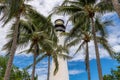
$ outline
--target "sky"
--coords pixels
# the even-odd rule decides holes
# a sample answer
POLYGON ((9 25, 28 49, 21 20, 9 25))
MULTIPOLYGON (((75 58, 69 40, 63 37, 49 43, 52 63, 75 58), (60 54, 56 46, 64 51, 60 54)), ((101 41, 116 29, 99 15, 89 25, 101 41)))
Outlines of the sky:
MULTIPOLYGON (((110 20, 110 19, 113 20, 114 26, 107 26, 107 29, 109 33, 109 37, 107 38, 110 44, 115 51, 118 52, 120 51, 120 30, 119 32, 120 19, 119 19, 117 14, 115 13, 110 13, 103 16, 102 17, 103 20, 107 19, 110 20)), ((69 73, 70 75, 70 80, 79 80, 79 79, 83 80, 87 80, 87 74, 85 70, 84 57, 84 55, 81 50, 80 54, 76 55, 75 58, 74 58, 68 62, 69 73)), ((59 5, 61 4, 63 0, 34 0, 33 2, 29 2, 37 11, 46 16, 51 13, 51 11, 54 7, 59 5)), ((103 74, 107 74, 110 73, 110 69, 112 68, 116 69, 115 68, 118 64, 115 60, 111 59, 106 51, 102 48, 99 49, 100 53, 101 61, 103 68, 103 74)), ((89 45, 90 49, 90 60, 92 80, 98 80, 97 70, 95 56, 93 41, 92 43, 91 41, 89 45)), ((26 54, 20 55, 16 54, 14 62, 14 64, 21 68, 25 67, 26 65, 32 62, 32 56, 30 55, 24 55, 26 54), (27 61, 27 64, 26 63, 27 61)), ((47 67, 47 62, 45 58, 44 60, 37 65, 37 72, 36 72, 39 76, 39 80, 44 80, 46 79, 47 67), (42 64, 42 68, 41 66, 42 64), (44 73, 41 73, 42 72, 44 73)), ((9 29, 11 25, 11 22, 4 27, 5 28, 0 27, 0 48, 1 50, 3 46, 7 41, 6 36, 9 31, 9 29)), ((55 14, 52 18, 52 22, 59 18, 64 20, 66 23, 66 21, 68 18, 68 16, 56 15, 55 14)), ((70 54, 74 53, 76 49, 79 46, 73 46, 69 51, 70 54)), ((67 31, 68 31, 72 28, 72 24, 70 22, 67 26, 66 32, 67 31)), ((0 53, 3 54, 5 53, 5 51, 1 51, 0 49, 0 53)), ((29 71, 31 74, 31 69, 29 71)))
MULTIPOLYGON (((70 80, 87 80, 87 75, 85 67, 85 64, 83 60, 77 60, 75 61, 68 61, 69 76, 70 80)), ((116 66, 120 65, 117 63, 118 62, 110 58, 101 58, 101 62, 102 66, 103 75, 108 74, 110 74, 111 70, 112 69, 116 69, 116 66)), ((39 79, 37 80, 46 80, 47 74, 47 67, 48 69, 47 62, 48 64, 47 59, 48 58, 44 58, 43 60, 39 62, 36 66, 36 74, 37 74, 39 79)), ((16 57, 15 55, 14 64, 21 69, 24 68, 33 62, 33 56, 21 55, 17 55, 16 57)), ((96 61, 97 60, 93 59, 91 60, 90 61, 91 76, 91 80, 99 80, 98 77, 97 68, 96 61)), ((30 74, 32 70, 32 69, 31 67, 28 71, 30 74)))

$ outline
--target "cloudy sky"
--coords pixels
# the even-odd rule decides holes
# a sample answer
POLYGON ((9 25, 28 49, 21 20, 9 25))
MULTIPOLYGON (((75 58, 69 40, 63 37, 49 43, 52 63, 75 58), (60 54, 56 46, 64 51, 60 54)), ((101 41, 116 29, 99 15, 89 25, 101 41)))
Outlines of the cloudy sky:
MULTIPOLYGON (((117 52, 119 52, 120 50, 120 31, 119 31, 120 20, 117 15, 116 13, 110 13, 105 15, 101 18, 104 19, 109 19, 113 20, 114 26, 107 26, 109 34, 108 40, 113 49, 117 52)), ((84 54, 83 56, 81 52, 80 54, 76 55, 76 57, 70 61, 69 60, 68 66, 69 64, 69 68, 70 80, 78 80, 80 77, 81 79, 82 80, 88 80, 84 77, 86 77, 85 66, 83 60, 84 62, 84 54), (77 66, 78 65, 80 66, 77 66), (75 78, 76 76, 76 79, 75 78)), ((54 7, 59 5, 61 4, 63 0, 35 0, 31 2, 28 3, 30 4, 39 12, 46 16, 48 16, 48 15, 54 7)), ((111 59, 107 53, 103 48, 101 48, 99 49, 101 58, 102 66, 104 66, 107 62, 108 66, 105 68, 103 68, 104 74, 106 74, 110 73, 110 69, 113 68, 115 68, 117 64, 117 62, 111 59), (110 66, 112 67, 109 67, 110 66)), ((41 63, 37 65, 37 74, 39 74, 39 80, 45 80, 46 78, 47 68, 46 70, 47 66, 47 62, 45 58, 41 63), (45 65, 40 68, 38 68, 42 65, 45 65), (45 73, 40 73, 43 72, 45 73)), ((14 63, 21 68, 25 67, 27 65, 23 63, 25 62, 23 61, 27 61, 28 63, 28 64, 32 62, 31 56, 19 56, 17 55, 15 59, 14 63), (23 58, 24 57, 28 57, 21 60, 21 57, 23 58), (20 58, 21 61, 16 61, 20 58), (26 60, 27 59, 29 60, 26 60)), ((3 28, 0 28, 0 49, 1 49, 4 44, 5 44, 7 40, 5 38, 6 34, 8 33, 10 24, 7 24, 9 25, 5 25, 7 26, 3 28)), ((90 55, 91 63, 91 67, 96 69, 95 55, 93 42, 90 42, 90 46, 89 44, 90 50, 90 55)), ((66 21, 69 18, 66 16, 59 15, 55 15, 52 17, 52 21, 53 23, 56 19, 60 18, 66 21)), ((97 70, 92 70, 92 76, 92 80, 98 80, 97 76, 99 76, 95 74, 97 74, 97 70), (96 77, 94 76, 93 75, 96 75, 96 77)), ((70 53, 74 53, 75 49, 76 51, 77 46, 74 46, 74 47, 70 49, 70 53)), ((70 24, 68 24, 67 29, 68 32, 71 29, 72 25, 70 24)), ((0 52, 4 54, 6 52, 4 52, 0 50, 0 52)), ((30 70, 29 70, 30 72, 32 71, 30 70)))

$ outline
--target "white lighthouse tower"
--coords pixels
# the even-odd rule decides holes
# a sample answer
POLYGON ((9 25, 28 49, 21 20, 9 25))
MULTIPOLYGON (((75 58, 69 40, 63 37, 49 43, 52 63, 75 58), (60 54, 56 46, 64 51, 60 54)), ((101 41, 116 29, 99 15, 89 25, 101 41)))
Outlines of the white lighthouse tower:
MULTIPOLYGON (((50 75, 50 80, 69 80, 69 76, 68 69, 67 60, 62 57, 57 56, 59 57, 57 58, 58 60, 59 68, 57 74, 56 72, 56 76, 55 74, 54 76, 55 64, 53 60, 52 63, 50 75)), ((57 36, 59 41, 58 40, 58 45, 64 46, 62 45, 64 45, 65 37, 64 35, 61 35, 61 33, 65 32, 66 27, 64 25, 64 21, 61 19, 57 19, 55 22, 55 27, 57 36)), ((63 54, 67 54, 64 52, 60 53, 63 54)))

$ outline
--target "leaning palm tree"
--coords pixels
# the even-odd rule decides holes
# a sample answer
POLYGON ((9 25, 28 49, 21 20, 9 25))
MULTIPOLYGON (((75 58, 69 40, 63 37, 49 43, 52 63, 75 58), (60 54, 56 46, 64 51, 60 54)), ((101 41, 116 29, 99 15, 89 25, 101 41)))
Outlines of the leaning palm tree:
POLYGON ((100 2, 96 3, 98 1, 96 0, 78 0, 74 1, 70 0, 65 0, 61 6, 57 7, 56 7, 54 12, 56 13, 60 13, 67 14, 70 16, 69 20, 70 20, 74 23, 79 22, 77 21, 82 22, 83 22, 83 25, 85 21, 86 22, 90 24, 90 26, 89 26, 92 31, 93 38, 94 42, 96 55, 97 65, 99 75, 99 79, 102 80, 103 80, 102 75, 102 71, 101 66, 99 53, 98 46, 96 38, 96 31, 95 26, 96 28, 94 19, 96 16, 96 14, 104 14, 106 12, 114 10, 110 7, 108 6, 110 5, 106 5, 100 2))
POLYGON ((9 2, 8 0, 6 4, 9 4, 9 6, 7 6, 7 10, 5 15, 4 13, 4 17, 2 18, 4 21, 4 25, 8 23, 8 22, 14 18, 15 18, 14 28, 13 32, 14 30, 13 35, 13 39, 9 53, 9 58, 6 71, 5 73, 4 80, 9 80, 11 69, 14 57, 15 52, 17 48, 18 33, 18 28, 20 20, 21 14, 22 16, 25 15, 31 6, 26 4, 24 4, 24 1, 26 0, 18 0, 20 1, 13 0, 9 0, 9 2))

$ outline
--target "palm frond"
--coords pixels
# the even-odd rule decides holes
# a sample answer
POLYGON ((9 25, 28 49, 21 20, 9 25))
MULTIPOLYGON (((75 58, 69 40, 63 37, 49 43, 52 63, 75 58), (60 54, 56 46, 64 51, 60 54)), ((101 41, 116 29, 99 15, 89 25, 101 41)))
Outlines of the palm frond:
POLYGON ((13 40, 14 39, 10 39, 3 47, 2 50, 6 50, 7 54, 11 53, 10 52, 13 40))
POLYGON ((75 39, 66 44, 67 47, 71 47, 76 45, 80 43, 81 39, 79 37, 75 39))
POLYGON ((114 51, 110 45, 109 44, 107 40, 103 37, 96 37, 98 42, 102 45, 104 49, 108 52, 111 57, 113 57, 115 52, 114 51))
POLYGON ((97 17, 95 20, 95 27, 97 32, 98 30, 103 37, 107 35, 107 31, 105 30, 105 26, 103 26, 103 25, 97 17))
POLYGON ((14 18, 12 17, 17 17, 18 15, 19 13, 20 15, 20 10, 19 10, 22 4, 23 4, 23 0, 18 1, 10 0, 13 2, 9 4, 11 5, 9 7, 7 16, 5 17, 5 21, 4 25, 10 21, 12 19, 14 18))
MULTIPOLYGON (((37 64, 44 58, 48 56, 45 54, 37 58, 36 63, 37 64)), ((30 64, 30 65, 25 68, 26 69, 30 69, 28 68, 32 67, 33 64, 30 64)))
POLYGON ((97 9, 98 7, 98 12, 103 13, 115 11, 114 10, 111 0, 109 1, 108 1, 103 0, 101 1, 97 4, 96 5, 97 9))
POLYGON ((68 15, 67 14, 69 15, 74 13, 75 12, 81 11, 81 8, 74 6, 76 5, 72 5, 70 6, 63 6, 57 7, 54 9, 54 13, 60 14, 61 13, 68 15))
POLYGON ((79 0, 80 3, 81 1, 81 5, 85 6, 86 5, 95 4, 96 2, 96 0, 79 0))
POLYGON ((55 64, 55 67, 54 74, 55 76, 59 68, 59 63, 58 62, 57 55, 53 55, 52 58, 53 56, 53 60, 55 64))
POLYGON ((69 60, 73 58, 73 57, 70 56, 65 53, 65 54, 60 53, 56 55, 60 56, 59 57, 69 60))
POLYGON ((85 44, 87 42, 83 41, 79 46, 74 55, 75 56, 81 49, 85 44))

